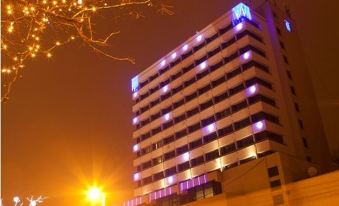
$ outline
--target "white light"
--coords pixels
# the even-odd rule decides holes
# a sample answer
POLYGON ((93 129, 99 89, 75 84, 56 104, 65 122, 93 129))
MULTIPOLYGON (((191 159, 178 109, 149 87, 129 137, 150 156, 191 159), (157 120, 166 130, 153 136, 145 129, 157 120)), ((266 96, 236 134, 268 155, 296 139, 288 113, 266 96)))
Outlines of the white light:
POLYGON ((138 122, 138 117, 134 117, 133 120, 133 124, 137 124, 138 122))
POLYGON ((207 128, 208 132, 212 132, 215 131, 215 124, 214 123, 209 125, 208 126, 207 128))
POLYGON ((133 98, 137 98, 138 96, 138 92, 134 92, 133 94, 133 98))
POLYGON ((83 2, 83 0, 78 0, 78 2, 77 0, 78 4, 82 4, 83 2))
POLYGON ((20 202, 20 198, 17 196, 16 195, 13 199, 13 201, 16 205, 17 204, 20 202))
POLYGON ((30 201, 30 202, 29 206, 36 206, 37 204, 38 203, 34 200, 30 201))
POLYGON ((197 36, 196 40, 199 42, 203 39, 203 36, 201 34, 197 36))
POLYGON ((139 151, 140 148, 138 144, 135 144, 133 147, 133 151, 135 152, 139 151))
POLYGON ((169 88, 167 84, 166 86, 163 87, 162 90, 165 94, 167 92, 169 88))
POLYGON ((134 181, 138 181, 140 178, 140 173, 135 173, 133 176, 134 181))
POLYGON ((207 63, 205 62, 204 62, 200 64, 200 69, 202 70, 206 68, 207 67, 207 63))
POLYGON ((168 112, 167 115, 166 113, 164 117, 167 122, 170 118, 170 114, 168 112))
POLYGON ((168 184, 172 184, 174 181, 174 180, 173 176, 171 176, 167 178, 167 180, 168 184))
POLYGON ((188 161, 189 159, 189 152, 187 152, 183 154, 183 159, 184 161, 188 161))
POLYGON ((176 52, 175 54, 174 52, 171 56, 172 59, 175 59, 177 56, 176 52))
POLYGON ((252 85, 249 89, 250 93, 253 94, 255 93, 257 89, 255 85, 252 85))
POLYGON ((256 129, 261 130, 264 128, 264 124, 261 120, 259 123, 258 121, 255 125, 256 129))
POLYGON ((160 64, 162 68, 164 65, 165 67, 166 61, 166 60, 162 60, 160 64))
POLYGON ((236 31, 239 31, 243 29, 243 23, 242 22, 237 25, 236 26, 236 31))
POLYGON ((248 50, 247 52, 243 54, 243 59, 246 60, 250 58, 251 54, 250 50, 249 52, 248 50))
POLYGON ((187 51, 188 47, 188 45, 186 43, 182 48, 183 51, 187 51))

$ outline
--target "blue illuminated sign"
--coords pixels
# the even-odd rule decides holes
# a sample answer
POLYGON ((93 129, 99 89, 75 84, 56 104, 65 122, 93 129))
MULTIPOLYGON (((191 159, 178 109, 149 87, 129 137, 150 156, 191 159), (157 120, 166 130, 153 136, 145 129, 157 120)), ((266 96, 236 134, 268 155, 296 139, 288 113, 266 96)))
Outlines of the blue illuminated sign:
POLYGON ((246 19, 252 20, 252 17, 251 12, 249 7, 243 3, 240 3, 234 7, 233 8, 232 10, 233 18, 232 20, 234 25, 242 21, 243 18, 248 18, 246 19))
POLYGON ((131 81, 132 87, 132 92, 136 92, 138 89, 139 85, 138 76, 134 77, 131 81))
POLYGON ((286 30, 289 32, 293 31, 292 30, 291 23, 289 21, 285 20, 284 21, 286 30))

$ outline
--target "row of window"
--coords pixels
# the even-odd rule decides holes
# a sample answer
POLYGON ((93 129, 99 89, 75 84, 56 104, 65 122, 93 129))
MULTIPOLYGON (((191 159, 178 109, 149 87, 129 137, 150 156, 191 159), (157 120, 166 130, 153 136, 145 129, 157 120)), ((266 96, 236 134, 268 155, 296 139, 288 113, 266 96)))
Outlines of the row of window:
MULTIPOLYGON (((245 53, 250 50, 260 55, 265 57, 266 56, 264 52, 258 49, 251 45, 247 45, 229 56, 224 58, 219 62, 205 69, 205 71, 200 73, 193 77, 189 80, 186 81, 181 85, 176 88, 174 88, 170 91, 160 97, 160 98, 156 99, 149 104, 141 108, 137 111, 135 115, 137 116, 147 111, 151 108, 163 101, 174 95, 185 88, 186 88, 207 75, 212 72, 233 60, 237 58, 241 55, 245 53)), ((194 68, 194 64, 184 68, 182 71, 185 73, 194 68)), ((265 70, 267 69, 264 65, 263 69, 265 70)), ((228 75, 237 75, 231 73, 228 75)), ((238 72, 241 72, 240 68, 238 72)))
MULTIPOLYGON (((258 84, 266 87, 272 90, 272 85, 269 83, 257 77, 254 77, 250 79, 245 81, 245 83, 242 83, 224 92, 201 104, 194 108, 189 110, 185 113, 173 118, 174 120, 169 121, 164 124, 152 129, 149 131, 141 135, 137 139, 137 143, 145 140, 151 137, 168 128, 174 124, 176 124, 200 112, 213 105, 217 104, 222 101, 236 94, 253 85, 258 84)), ((213 88, 213 84, 209 84, 202 89, 194 92, 190 95, 186 96, 188 101, 189 101, 206 92, 213 88)), ((164 114, 166 114, 176 108, 185 103, 185 99, 179 100, 180 104, 177 102, 171 105, 163 110, 164 114)), ((160 116, 160 112, 156 114, 158 116, 150 116, 154 118, 160 116)))
MULTIPOLYGON (((224 49, 230 46, 236 42, 238 40, 243 37, 248 35, 257 40, 261 42, 262 42, 262 38, 258 36, 247 30, 237 35, 236 36, 231 38, 230 40, 226 41, 219 46, 212 50, 207 52, 207 54, 199 59, 195 60, 192 64, 184 68, 178 72, 167 79, 163 81, 158 85, 153 88, 149 89, 146 93, 140 95, 136 100, 137 103, 142 100, 146 98, 164 86, 168 84, 181 76, 193 68, 196 67, 203 62, 212 57, 216 54, 220 52, 224 49)), ((158 72, 155 76, 159 76, 158 72)))
MULTIPOLYGON (((221 138, 227 135, 237 131, 261 120, 266 120, 274 123, 279 125, 279 118, 271 114, 264 112, 259 112, 234 123, 226 126, 210 133, 206 135, 199 139, 193 141, 185 145, 158 157, 143 163, 136 167, 138 171, 144 170, 156 165, 164 161, 166 161, 196 148, 208 143, 219 138, 221 138)), ((169 144, 169 142, 175 141, 175 136, 173 135, 164 139, 161 143, 165 144, 169 144)))
MULTIPOLYGON (((275 101, 270 98, 260 94, 256 95, 248 98, 236 104, 230 106, 230 107, 217 112, 206 118, 201 120, 199 124, 195 124, 192 125, 182 130, 175 133, 172 138, 165 138, 159 141, 144 148, 137 152, 137 156, 139 157, 143 155, 147 154, 165 145, 170 143, 175 140, 179 139, 191 133, 193 129, 199 129, 205 127, 210 124, 220 120, 245 108, 260 101, 271 105, 276 106, 275 101), (198 125, 194 127, 193 125, 198 125)), ((163 124, 163 129, 168 127, 173 124, 178 123, 176 121, 182 121, 189 117, 185 113, 178 118, 175 118, 175 120, 171 120, 163 124)))
POLYGON ((160 172, 148 177, 142 179, 141 184, 145 185, 158 180, 168 177, 186 170, 200 165, 216 159, 217 158, 224 156, 255 144, 256 143, 261 142, 265 140, 271 140, 283 144, 283 138, 281 135, 268 131, 264 131, 259 133, 246 137, 240 140, 212 151, 198 157, 196 157, 190 160, 172 167, 160 172))
MULTIPOLYGON (((171 63, 166 67, 162 69, 157 73, 151 76, 146 80, 145 81, 140 83, 136 90, 139 90, 154 80, 159 76, 163 74, 168 71, 168 70, 195 53, 202 48, 207 45, 233 28, 233 24, 230 24, 225 27, 221 29, 216 33, 210 37, 205 39, 198 45, 197 46, 178 57, 177 60, 171 63)), ((257 28, 258 28, 258 25, 254 22, 251 21, 247 19, 243 20, 248 22, 257 28)), ((252 36, 256 39, 260 41, 261 41, 261 37, 259 37, 252 33, 247 34, 251 36, 252 36)), ((241 36, 237 37, 241 39, 241 36)))
MULTIPOLYGON (((141 128, 146 125, 157 119, 162 115, 164 115, 173 110, 190 101, 203 93, 208 87, 206 85, 196 90, 197 91, 185 96, 184 98, 179 100, 173 104, 163 109, 157 113, 153 114, 147 119, 142 120, 137 124, 136 125, 137 129, 141 128)), ((252 60, 252 61, 246 63, 226 74, 211 82, 210 88, 214 88, 240 74, 250 68, 254 66, 266 72, 269 72, 268 68, 265 66, 261 64, 256 61, 252 60)), ((186 85, 190 85, 199 80, 204 76, 205 76, 211 72, 212 72, 211 69, 207 69, 207 70, 203 72, 198 74, 194 77, 188 81, 183 84, 172 90, 172 94, 170 95, 173 95, 177 93, 182 90, 185 86, 186 85)), ((160 102, 159 98, 155 101, 151 102, 151 106, 155 105, 155 104, 160 102)))

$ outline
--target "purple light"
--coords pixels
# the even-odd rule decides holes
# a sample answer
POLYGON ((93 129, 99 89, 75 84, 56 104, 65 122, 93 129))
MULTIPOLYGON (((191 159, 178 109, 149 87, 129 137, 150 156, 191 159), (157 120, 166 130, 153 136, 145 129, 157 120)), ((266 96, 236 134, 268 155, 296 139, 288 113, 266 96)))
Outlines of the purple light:
POLYGON ((248 51, 243 54, 243 58, 244 60, 248 60, 251 56, 251 52, 249 51, 248 51))
POLYGON ((133 176, 134 181, 138 181, 140 178, 140 173, 135 173, 133 176))
POLYGON ((162 60, 160 64, 162 68, 164 65, 165 67, 166 61, 166 60, 162 60))
POLYGON ((256 122, 253 126, 253 128, 254 132, 258 132, 263 130, 264 128, 265 130, 265 123, 262 119, 262 121, 256 122))
POLYGON ((204 70, 207 66, 207 64, 208 63, 204 62, 200 64, 200 70, 204 70))
POLYGON ((182 49, 184 52, 187 51, 188 48, 188 44, 185 44, 182 48, 182 49))
POLYGON ((164 118, 167 122, 170 118, 170 113, 168 113, 164 115, 164 118))
POLYGON ((257 86, 255 85, 250 86, 248 89, 247 87, 246 94, 248 96, 250 96, 256 93, 257 91, 257 86))
POLYGON ((172 187, 170 187, 169 192, 170 190, 170 196, 172 193, 172 187))
POLYGON ((205 183, 207 182, 206 175, 203 176, 204 180, 204 184, 205 183))
POLYGON ((134 117, 133 119, 133 123, 134 125, 138 123, 138 117, 134 117))
POLYGON ((166 93, 168 91, 169 87, 168 85, 164 86, 162 89, 163 93, 166 93))
POLYGON ((203 39, 203 36, 201 34, 197 36, 196 41, 199 42, 203 39))
POLYGON ((176 52, 172 54, 171 57, 173 59, 175 59, 177 57, 177 53, 176 52))
POLYGON ((242 30, 244 26, 242 22, 236 25, 236 31, 238 31, 242 30))
POLYGON ((133 147, 133 151, 135 152, 139 151, 140 148, 138 144, 135 144, 133 147))
POLYGON ((214 123, 207 126, 208 133, 209 132, 210 133, 214 131, 215 131, 215 124, 214 123))
POLYGON ((189 159, 189 152, 187 152, 183 154, 183 159, 184 161, 188 161, 189 159))

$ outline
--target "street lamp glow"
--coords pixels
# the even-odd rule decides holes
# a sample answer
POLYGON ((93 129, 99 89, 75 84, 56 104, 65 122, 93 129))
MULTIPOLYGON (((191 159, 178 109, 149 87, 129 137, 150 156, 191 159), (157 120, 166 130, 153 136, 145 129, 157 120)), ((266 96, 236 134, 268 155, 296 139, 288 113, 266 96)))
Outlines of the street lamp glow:
POLYGON ((89 200, 92 201, 98 201, 100 198, 102 194, 100 193, 102 193, 99 188, 93 187, 94 188, 90 188, 87 195, 89 200))

